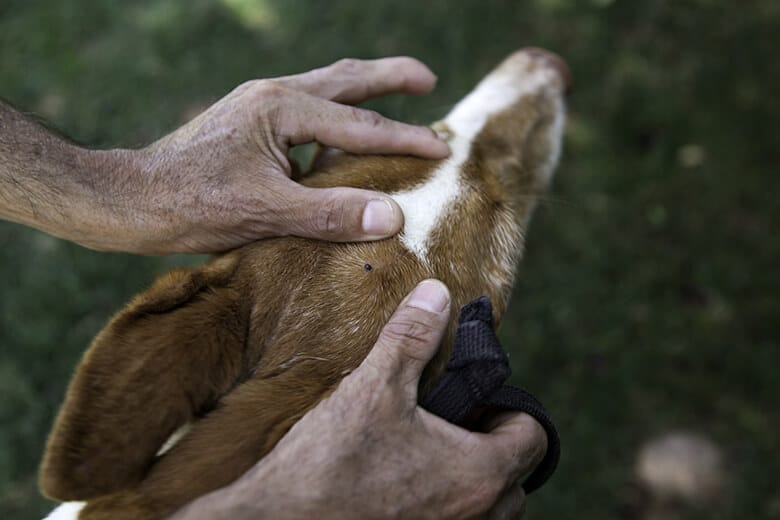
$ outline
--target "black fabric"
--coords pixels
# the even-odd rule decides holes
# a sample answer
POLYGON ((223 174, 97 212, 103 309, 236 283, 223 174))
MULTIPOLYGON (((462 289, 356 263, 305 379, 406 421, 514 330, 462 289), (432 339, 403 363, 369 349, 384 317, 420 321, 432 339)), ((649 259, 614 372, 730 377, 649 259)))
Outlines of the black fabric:
POLYGON ((557 431, 542 404, 526 391, 503 384, 511 373, 508 357, 495 334, 493 327, 492 306, 489 299, 484 296, 467 304, 461 309, 452 352, 445 375, 435 388, 423 398, 422 407, 456 425, 468 428, 484 409, 499 409, 525 412, 535 418, 542 426, 547 434, 548 446, 545 457, 539 465, 523 483, 524 492, 529 493, 541 487, 555 471, 560 455, 560 443, 557 431))

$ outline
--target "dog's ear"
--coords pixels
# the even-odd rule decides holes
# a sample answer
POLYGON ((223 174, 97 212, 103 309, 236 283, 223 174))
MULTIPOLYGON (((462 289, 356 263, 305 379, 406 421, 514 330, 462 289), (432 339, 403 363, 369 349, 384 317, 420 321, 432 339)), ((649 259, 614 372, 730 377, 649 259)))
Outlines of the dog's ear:
POLYGON ((81 361, 49 438, 40 476, 41 488, 47 496, 61 500, 84 500, 123 489, 141 480, 164 442, 176 429, 207 410, 234 385, 244 369, 243 352, 249 311, 247 299, 240 294, 240 284, 232 282, 237 261, 227 255, 199 269, 173 271, 135 298, 97 336, 81 361))

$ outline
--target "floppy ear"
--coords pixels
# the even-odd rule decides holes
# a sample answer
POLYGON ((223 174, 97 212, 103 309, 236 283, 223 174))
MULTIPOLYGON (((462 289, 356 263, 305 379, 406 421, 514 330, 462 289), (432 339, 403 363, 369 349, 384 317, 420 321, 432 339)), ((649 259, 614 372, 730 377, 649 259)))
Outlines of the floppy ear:
POLYGON ((166 439, 179 427, 210 407, 235 384, 243 369, 243 354, 249 309, 248 304, 232 281, 237 262, 234 257, 224 256, 199 269, 174 271, 161 278, 146 291, 137 296, 96 337, 79 365, 49 438, 40 474, 41 489, 47 496, 61 500, 83 500, 123 489, 140 481, 166 439))

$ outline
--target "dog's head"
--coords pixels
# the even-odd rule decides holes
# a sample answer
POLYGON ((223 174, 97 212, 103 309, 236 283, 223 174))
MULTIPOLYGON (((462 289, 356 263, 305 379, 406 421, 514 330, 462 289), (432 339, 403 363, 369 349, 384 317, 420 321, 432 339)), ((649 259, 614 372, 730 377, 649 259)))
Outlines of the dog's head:
POLYGON ((80 363, 49 441, 40 477, 45 494, 63 500, 91 499, 126 489, 143 481, 167 438, 177 428, 212 409, 220 399, 250 377, 273 377, 315 360, 311 371, 302 370, 301 383, 326 389, 362 360, 385 322, 406 293, 424 277, 442 278, 452 292, 453 309, 484 293, 492 298, 497 323, 505 309, 529 220, 538 198, 549 182, 559 156, 564 119, 563 95, 569 75, 561 59, 542 50, 528 49, 513 53, 433 127, 450 143, 452 155, 441 161, 393 156, 355 156, 335 151, 322 152, 301 182, 311 187, 348 186, 385 191, 402 207, 406 222, 400 236, 372 243, 334 244, 294 238, 260 241, 223 256, 201 268, 172 272, 137 297, 100 333, 80 363))
POLYGON ((403 209, 405 224, 399 238, 405 249, 424 265, 429 274, 443 279, 454 293, 456 306, 485 293, 493 300, 497 320, 503 314, 512 284, 514 271, 522 251, 525 233, 539 197, 546 189, 559 158, 565 118, 563 95, 570 79, 566 64, 554 54, 538 49, 523 49, 511 55, 480 82, 472 92, 458 103, 444 119, 431 126, 451 145, 452 154, 447 160, 439 161, 392 157, 358 157, 326 151, 315 163, 315 174, 303 181, 310 186, 346 185, 389 192, 403 209))

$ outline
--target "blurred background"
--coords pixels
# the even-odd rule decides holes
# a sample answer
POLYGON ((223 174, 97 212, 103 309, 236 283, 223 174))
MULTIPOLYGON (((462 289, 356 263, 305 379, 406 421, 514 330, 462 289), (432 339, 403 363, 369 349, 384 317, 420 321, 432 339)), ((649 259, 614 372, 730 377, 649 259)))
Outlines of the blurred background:
MULTIPOLYGON (((780 518, 780 301, 780 203, 780 139, 780 2, 773 0, 587 0, 425 1, 177 0, 92 2, 87 0, 0 0, 0 95, 24 111, 37 114, 76 140, 94 147, 141 147, 175 128, 246 79, 304 71, 348 56, 363 58, 408 54, 424 60, 440 76, 436 92, 424 98, 390 97, 369 106, 395 118, 424 124, 440 117, 492 67, 515 48, 534 44, 556 51, 570 63, 575 82, 562 164, 550 195, 543 202, 532 227, 513 302, 500 334, 513 359, 514 381, 540 396, 558 422, 564 454, 556 477, 528 501, 527 519, 608 518, 780 518)), ((36 491, 36 470, 47 433, 75 363, 96 332, 127 299, 172 266, 201 262, 203 257, 146 258, 93 252, 16 225, 0 222, 0 518, 34 519, 51 507, 36 491)))

